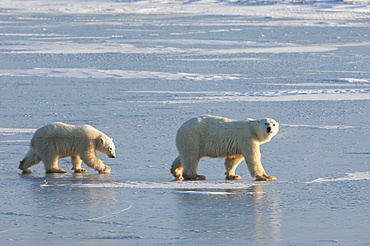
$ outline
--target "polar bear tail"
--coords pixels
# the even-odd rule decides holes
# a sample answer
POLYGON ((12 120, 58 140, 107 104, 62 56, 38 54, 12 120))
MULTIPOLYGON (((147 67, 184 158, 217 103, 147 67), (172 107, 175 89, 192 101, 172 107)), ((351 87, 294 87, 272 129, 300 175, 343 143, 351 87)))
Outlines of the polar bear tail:
POLYGON ((171 171, 172 175, 176 178, 174 179, 179 181, 182 180, 183 180, 182 171, 183 171, 183 167, 180 160, 180 157, 177 157, 173 162, 172 166, 171 167, 171 171))
POLYGON ((23 170, 23 173, 31 173, 31 171, 29 168, 38 164, 41 162, 41 158, 37 155, 35 151, 31 148, 28 152, 27 154, 21 162, 20 161, 19 169, 23 170))

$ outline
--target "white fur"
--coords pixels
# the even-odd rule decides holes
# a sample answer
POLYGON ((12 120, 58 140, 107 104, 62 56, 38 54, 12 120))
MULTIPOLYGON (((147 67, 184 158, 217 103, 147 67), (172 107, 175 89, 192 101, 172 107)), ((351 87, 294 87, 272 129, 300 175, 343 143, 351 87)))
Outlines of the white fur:
POLYGON ((111 138, 110 138, 90 125, 76 126, 66 124, 57 122, 43 127, 37 130, 34 134, 30 145, 30 149, 25 157, 20 163, 19 169, 23 170, 24 173, 31 173, 30 167, 34 166, 43 161, 46 173, 65 173, 66 171, 58 167, 58 159, 71 156, 73 166, 72 170, 78 173, 82 173, 87 172, 86 169, 81 168, 82 161, 88 166, 96 170, 100 173, 109 173, 111 170, 109 166, 104 165, 102 161, 96 156, 96 150, 104 154, 110 158, 115 158, 115 146, 111 138))
POLYGON ((262 165, 261 160, 260 145, 271 140, 277 133, 279 129, 279 123, 272 119, 267 118, 258 120, 248 119, 245 121, 237 121, 221 117, 206 115, 206 116, 193 118, 184 123, 178 130, 176 138, 176 145, 179 155, 172 164, 171 171, 177 180, 185 179, 190 180, 205 179, 205 176, 196 174, 199 161, 202 157, 225 158, 226 175, 226 179, 231 180, 241 179, 241 177, 235 174, 235 170, 242 160, 245 159, 250 173, 252 177, 256 177, 256 180, 276 180, 276 177, 267 175, 262 165), (268 127, 272 130, 270 132, 266 131, 268 127))

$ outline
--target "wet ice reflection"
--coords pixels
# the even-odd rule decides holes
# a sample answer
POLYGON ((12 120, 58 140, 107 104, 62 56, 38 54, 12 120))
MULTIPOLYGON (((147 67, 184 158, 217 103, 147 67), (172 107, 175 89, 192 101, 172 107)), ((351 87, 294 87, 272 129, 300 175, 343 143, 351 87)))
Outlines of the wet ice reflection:
MULTIPOLYGON (((29 181, 29 193, 27 192, 27 198, 25 197, 29 206, 23 208, 32 214, 47 216, 55 216, 60 219, 71 220, 94 220, 105 217, 109 214, 110 215, 113 211, 118 210, 115 191, 114 189, 85 188, 81 188, 77 186, 70 187, 66 186, 57 186, 65 183, 77 185, 80 184, 96 184, 104 182, 110 182, 111 180, 110 175, 104 175, 94 174, 90 175, 74 174, 74 173, 66 176, 66 178, 59 174, 47 174, 44 176, 37 176, 32 174, 28 175, 22 175, 23 178, 29 181), (51 185, 48 187, 43 188, 43 184, 51 185), (40 186, 36 190, 35 186, 40 186), (109 207, 109 213, 107 212, 109 207)), ((27 184, 24 184, 24 188, 27 189, 27 184)))
POLYGON ((195 238, 199 237, 203 238, 208 236, 210 241, 227 238, 237 241, 243 240, 275 242, 281 240, 280 221, 281 212, 279 208, 279 195, 268 189, 270 187, 263 185, 256 185, 246 189, 225 190, 223 195, 220 190, 215 191, 211 190, 179 190, 177 193, 177 210, 179 227, 183 229, 184 234, 179 237, 187 237, 187 231, 198 232, 190 236, 195 238))

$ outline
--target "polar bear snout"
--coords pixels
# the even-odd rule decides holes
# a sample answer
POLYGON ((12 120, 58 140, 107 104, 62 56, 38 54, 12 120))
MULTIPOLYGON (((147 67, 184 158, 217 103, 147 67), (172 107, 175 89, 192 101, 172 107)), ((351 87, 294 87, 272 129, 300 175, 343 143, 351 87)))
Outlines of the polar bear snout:
POLYGON ((113 142, 111 138, 110 141, 105 143, 105 145, 109 145, 108 146, 104 151, 105 155, 110 158, 116 158, 115 147, 114 143, 113 142))
POLYGON ((107 156, 110 158, 116 158, 115 150, 112 149, 114 148, 109 148, 107 156))
POLYGON ((276 134, 278 132, 279 128, 279 123, 274 120, 270 119, 264 119, 268 121, 264 123, 267 135, 268 134, 276 134))
POLYGON ((269 134, 272 133, 272 129, 271 125, 274 126, 275 126, 275 124, 267 123, 265 123, 266 128, 266 132, 269 134))
POLYGON ((267 133, 271 133, 272 130, 270 126, 268 127, 267 128, 267 133))

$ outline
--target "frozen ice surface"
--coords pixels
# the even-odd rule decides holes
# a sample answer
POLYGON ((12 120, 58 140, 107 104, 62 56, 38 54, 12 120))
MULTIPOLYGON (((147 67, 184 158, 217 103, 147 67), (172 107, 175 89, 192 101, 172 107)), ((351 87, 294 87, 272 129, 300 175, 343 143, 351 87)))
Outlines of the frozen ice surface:
MULTIPOLYGON (((370 190, 369 149, 370 82, 369 1, 319 1, 307 4, 235 1, 159 1, 5 0, 0 2, 0 82, 1 88, 0 161, 0 245, 280 245, 369 245, 370 190), (173 182, 168 169, 177 154, 174 142, 177 129, 188 118, 204 114, 212 114, 236 119, 270 117, 281 122, 281 131, 271 142, 262 146, 263 163, 267 173, 278 177, 278 182, 254 182, 243 163, 236 172, 244 178, 237 182, 224 181, 224 168, 222 159, 202 159, 198 170, 208 178, 205 182, 173 182), (26 152, 34 130, 55 120, 77 125, 90 124, 114 138, 117 149, 117 159, 100 158, 113 169, 110 175, 100 175, 88 168, 88 174, 45 174, 42 164, 34 167, 32 174, 22 175, 17 167, 26 152)), ((70 159, 60 159, 60 166, 68 171, 71 167, 70 159)))

